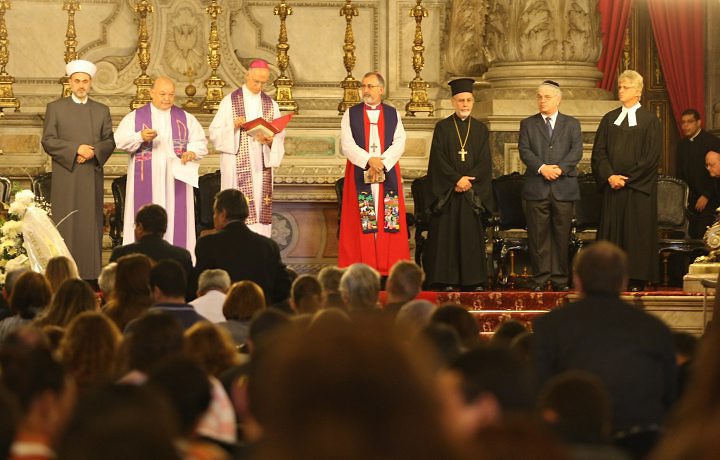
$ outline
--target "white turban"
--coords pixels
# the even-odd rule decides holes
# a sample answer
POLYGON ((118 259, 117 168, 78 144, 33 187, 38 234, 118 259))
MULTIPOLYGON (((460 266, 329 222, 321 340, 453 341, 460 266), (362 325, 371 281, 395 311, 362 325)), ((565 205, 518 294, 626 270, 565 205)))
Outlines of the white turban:
POLYGON ((92 79, 97 71, 96 65, 91 62, 84 60, 76 60, 69 62, 66 66, 66 73, 68 77, 75 73, 80 72, 88 74, 92 79))

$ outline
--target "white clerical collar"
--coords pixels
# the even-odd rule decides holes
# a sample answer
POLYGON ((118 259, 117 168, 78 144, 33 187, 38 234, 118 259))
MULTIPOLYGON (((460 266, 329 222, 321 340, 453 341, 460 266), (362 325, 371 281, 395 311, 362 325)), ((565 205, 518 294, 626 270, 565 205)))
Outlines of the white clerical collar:
POLYGON ((87 103, 88 99, 87 95, 86 97, 83 101, 78 98, 72 93, 71 92, 71 97, 74 102, 78 104, 83 104, 87 103))
POLYGON ((628 119, 628 126, 637 126, 636 112, 642 105, 638 102, 630 108, 623 106, 622 105, 621 112, 617 118, 614 122, 615 126, 620 126, 627 115, 628 119))
POLYGON ((689 141, 692 142, 693 142, 698 135, 699 135, 702 130, 702 128, 700 128, 696 133, 689 138, 689 141))

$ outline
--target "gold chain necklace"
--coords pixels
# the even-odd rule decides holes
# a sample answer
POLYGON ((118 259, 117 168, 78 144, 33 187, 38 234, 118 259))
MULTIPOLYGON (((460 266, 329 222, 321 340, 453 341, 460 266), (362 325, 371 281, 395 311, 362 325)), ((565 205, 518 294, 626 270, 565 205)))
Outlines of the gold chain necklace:
POLYGON ((461 148, 458 152, 461 158, 461 161, 465 162, 465 157, 468 153, 465 149, 469 136, 471 124, 471 120, 468 120, 468 129, 464 141, 462 139, 456 119, 455 113, 453 116, 453 120, 456 131, 461 148))

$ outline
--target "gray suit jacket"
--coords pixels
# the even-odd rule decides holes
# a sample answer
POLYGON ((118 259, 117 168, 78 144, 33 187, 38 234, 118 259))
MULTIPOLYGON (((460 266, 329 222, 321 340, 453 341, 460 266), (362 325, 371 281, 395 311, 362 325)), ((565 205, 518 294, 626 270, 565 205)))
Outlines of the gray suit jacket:
POLYGON ((556 120, 552 138, 549 139, 543 116, 539 113, 521 121, 519 139, 519 150, 521 159, 527 167, 522 195, 525 200, 540 200, 548 198, 550 193, 559 201, 576 201, 580 199, 576 167, 582 156, 582 140, 580 123, 576 118, 559 113, 556 120), (547 181, 537 170, 544 164, 556 164, 562 169, 562 174, 556 181, 547 181))

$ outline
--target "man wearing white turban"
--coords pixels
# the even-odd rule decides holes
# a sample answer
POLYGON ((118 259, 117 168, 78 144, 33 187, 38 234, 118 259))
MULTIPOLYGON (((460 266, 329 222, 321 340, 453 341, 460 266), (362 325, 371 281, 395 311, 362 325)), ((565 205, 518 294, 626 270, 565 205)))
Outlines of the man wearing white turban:
POLYGON ((88 98, 88 93, 97 68, 93 63, 83 60, 75 60, 67 64, 66 72, 69 77, 71 96, 48 103, 45 116, 42 144, 46 152, 52 159, 52 187, 51 194, 52 216, 77 265, 81 279, 92 280, 97 278, 102 266, 101 258, 103 222, 103 166, 115 148, 109 107, 88 98))

